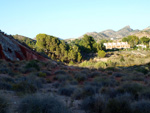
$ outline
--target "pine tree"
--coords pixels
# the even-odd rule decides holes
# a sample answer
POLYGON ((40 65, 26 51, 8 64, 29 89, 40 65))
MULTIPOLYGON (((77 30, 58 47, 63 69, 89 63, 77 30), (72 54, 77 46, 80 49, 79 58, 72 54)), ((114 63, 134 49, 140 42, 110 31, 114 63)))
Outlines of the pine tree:
POLYGON ((82 56, 80 52, 78 52, 78 56, 77 61, 80 62, 81 62, 82 56))
POLYGON ((51 56, 52 61, 53 60, 55 60, 55 57, 53 53, 51 56))

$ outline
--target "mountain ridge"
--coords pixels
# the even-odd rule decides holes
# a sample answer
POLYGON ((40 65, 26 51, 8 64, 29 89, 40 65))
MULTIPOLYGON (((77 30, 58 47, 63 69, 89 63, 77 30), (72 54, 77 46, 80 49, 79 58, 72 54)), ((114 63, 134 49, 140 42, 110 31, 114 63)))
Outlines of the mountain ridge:
POLYGON ((106 30, 99 32, 93 32, 95 33, 91 32, 85 34, 90 35, 97 41, 103 39, 119 38, 122 38, 127 36, 132 35, 139 32, 141 30, 135 29, 137 30, 133 30, 130 26, 126 26, 121 29, 117 31, 115 31, 111 29, 106 30))

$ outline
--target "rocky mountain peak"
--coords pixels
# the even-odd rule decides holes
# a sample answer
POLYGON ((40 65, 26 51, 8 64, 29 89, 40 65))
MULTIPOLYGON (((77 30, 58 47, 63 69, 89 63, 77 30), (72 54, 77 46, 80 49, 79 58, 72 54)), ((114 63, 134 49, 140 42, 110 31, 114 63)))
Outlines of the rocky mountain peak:
POLYGON ((128 25, 123 28, 132 28, 128 25))
MULTIPOLYGON (((101 32, 97 33, 99 32, 94 32, 86 33, 86 34, 91 36, 97 41, 103 39, 108 39, 115 38, 113 39, 118 38, 122 38, 127 36, 132 35, 139 32, 139 30, 134 30, 128 25, 126 26, 121 29, 117 31, 115 31, 111 29, 105 30, 101 32)), ((79 37, 81 38, 84 36, 79 37)))
POLYGON ((119 30, 118 33, 119 31, 124 32, 128 32, 129 31, 130 32, 134 30, 130 28, 132 27, 128 26, 125 26, 125 27, 119 30))

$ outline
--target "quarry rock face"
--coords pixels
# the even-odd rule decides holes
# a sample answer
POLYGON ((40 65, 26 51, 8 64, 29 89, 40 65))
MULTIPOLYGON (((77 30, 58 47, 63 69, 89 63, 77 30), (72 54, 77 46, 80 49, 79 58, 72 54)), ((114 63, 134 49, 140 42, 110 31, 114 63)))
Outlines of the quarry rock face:
POLYGON ((28 60, 36 60, 45 61, 49 60, 45 58, 34 51, 33 51, 30 49, 26 47, 14 39, 11 35, 7 35, 3 32, 0 31, 0 59, 4 59, 9 61, 13 61, 28 60))

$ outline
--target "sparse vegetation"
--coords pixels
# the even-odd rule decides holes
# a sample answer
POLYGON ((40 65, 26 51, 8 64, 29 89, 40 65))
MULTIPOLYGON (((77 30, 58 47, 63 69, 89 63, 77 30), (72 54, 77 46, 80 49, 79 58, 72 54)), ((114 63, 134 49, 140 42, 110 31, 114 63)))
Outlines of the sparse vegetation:
POLYGON ((75 74, 74 78, 79 82, 83 81, 87 79, 87 75, 83 73, 78 72, 78 73, 75 74))
POLYGON ((40 70, 38 63, 37 62, 39 61, 33 60, 29 62, 28 62, 26 66, 24 67, 28 69, 29 68, 35 68, 36 70, 40 70))
POLYGON ((71 96, 72 95, 75 89, 75 87, 67 86, 59 88, 58 94, 59 93, 60 95, 71 96))
POLYGON ((36 95, 32 95, 34 96, 28 96, 22 99, 21 103, 20 104, 18 109, 19 113, 70 113, 65 106, 54 97, 46 96, 42 97, 39 95, 40 96, 36 95))
MULTIPOLYGON (((48 94, 54 95, 54 97, 60 97, 58 98, 64 102, 60 105, 66 105, 71 110, 74 105, 76 101, 79 101, 81 105, 83 111, 94 113, 92 112, 99 113, 122 113, 127 112, 132 113, 139 111, 144 111, 140 107, 136 108, 140 102, 145 99, 149 102, 150 97, 149 84, 149 73, 150 65, 148 64, 142 66, 120 67, 114 66, 116 67, 110 67, 110 61, 104 63, 105 65, 105 69, 103 66, 95 68, 94 67, 94 61, 86 61, 94 68, 70 67, 63 65, 65 64, 59 63, 54 65, 52 64, 48 64, 38 61, 29 61, 25 62, 24 61, 20 62, 13 62, 11 65, 5 62, 5 66, 10 68, 7 70, 12 70, 13 76, 8 74, 7 72, 0 76, 0 91, 10 92, 14 92, 15 96, 19 96, 21 100, 26 95, 33 95, 38 92, 39 95, 48 94), (33 71, 21 71, 19 70, 30 69, 35 70, 33 71), (124 105, 125 109, 121 107, 124 105)), ((41 105, 43 98, 47 98, 44 96, 39 97, 34 96, 39 100, 33 100, 33 103, 30 104, 30 101, 28 100, 30 106, 26 106, 22 103, 18 104, 19 108, 15 111, 22 112, 31 112, 26 110, 27 107, 29 111, 30 110, 49 109, 45 108, 45 104, 41 105), (32 105, 40 106, 40 108, 36 109, 31 108, 32 105)), ((127 61, 125 55, 124 56, 125 62, 127 61)), ((79 106, 75 109, 81 109, 79 106)), ((0 66, 2 69, 4 66, 0 66)), ((145 109, 149 109, 146 106, 145 109)), ((118 61, 122 64, 123 62, 118 61)))
POLYGON ((133 113, 149 113, 150 111, 150 101, 146 100, 139 100, 141 101, 137 101, 133 103, 132 104, 133 113))
POLYGON ((87 112, 94 113, 92 112, 97 113, 103 113, 106 106, 106 101, 104 96, 102 95, 93 95, 95 96, 91 96, 84 99, 82 103, 82 107, 81 105, 82 109, 83 109, 87 112))
POLYGON ((9 106, 9 102, 8 101, 5 97, 4 95, 0 95, 0 113, 8 113, 9 106))
POLYGON ((21 113, 78 113, 82 112, 91 113, 149 113, 150 99, 150 90, 149 86, 150 70, 150 54, 148 49, 144 49, 136 48, 136 44, 145 43, 143 44, 148 44, 149 40, 145 38, 138 39, 140 38, 134 36, 130 36, 123 39, 123 41, 129 42, 134 49, 120 50, 105 50, 103 43, 109 41, 101 41, 97 43, 92 36, 84 35, 83 39, 76 40, 68 44, 62 40, 52 36, 44 34, 40 34, 36 36, 37 40, 36 44, 33 46, 37 51, 42 52, 49 56, 50 58, 58 61, 58 62, 50 60, 47 62, 42 62, 37 60, 25 61, 19 61, 9 62, 0 60, 0 92, 8 97, 12 102, 8 103, 4 98, 0 97, 0 112, 5 113, 8 109, 12 110, 12 113, 16 112, 21 113), (13 108, 9 108, 9 104, 13 108))
POLYGON ((110 99, 107 104, 105 109, 105 113, 132 113, 131 110, 130 105, 128 101, 115 99, 110 99))

